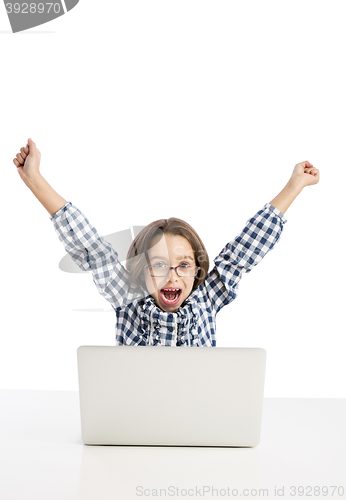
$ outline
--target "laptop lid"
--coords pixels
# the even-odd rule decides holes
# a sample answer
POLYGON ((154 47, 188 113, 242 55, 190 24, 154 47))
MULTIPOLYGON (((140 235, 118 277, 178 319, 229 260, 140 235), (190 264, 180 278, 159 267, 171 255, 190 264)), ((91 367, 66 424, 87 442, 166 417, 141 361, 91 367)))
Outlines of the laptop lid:
POLYGON ((80 346, 77 351, 82 437, 83 443, 91 445, 217 446, 256 446, 260 439, 266 356, 266 350, 258 348, 195 348, 156 346, 80 346))

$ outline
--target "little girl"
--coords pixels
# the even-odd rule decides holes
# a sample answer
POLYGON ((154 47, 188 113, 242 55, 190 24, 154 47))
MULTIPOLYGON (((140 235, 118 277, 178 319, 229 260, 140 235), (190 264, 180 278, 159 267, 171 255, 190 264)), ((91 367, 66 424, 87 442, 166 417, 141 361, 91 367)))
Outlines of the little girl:
POLYGON ((118 260, 118 255, 109 243, 102 238, 79 210, 56 193, 39 172, 41 154, 32 140, 28 138, 28 144, 21 148, 14 161, 20 177, 50 214, 55 229, 67 252, 81 269, 92 272, 94 282, 98 290, 111 304, 117 315, 116 336, 116 345, 134 345, 195 346, 203 347, 216 346, 216 315, 222 307, 234 300, 238 293, 238 285, 243 273, 251 271, 275 245, 279 241, 286 219, 284 214, 292 202, 305 186, 319 183, 319 171, 307 161, 297 164, 288 183, 275 199, 266 204, 249 220, 241 233, 231 242, 226 245, 214 260, 215 265, 208 274, 209 260, 203 243, 192 227, 182 220, 175 218, 157 220, 144 228, 134 240, 129 250, 125 269, 118 260))

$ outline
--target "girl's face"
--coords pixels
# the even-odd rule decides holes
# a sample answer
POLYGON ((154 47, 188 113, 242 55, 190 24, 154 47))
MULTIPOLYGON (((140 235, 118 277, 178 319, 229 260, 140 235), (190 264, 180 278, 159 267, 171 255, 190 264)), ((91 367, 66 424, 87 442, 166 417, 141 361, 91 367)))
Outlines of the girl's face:
MULTIPOLYGON (((174 270, 170 270, 169 274, 164 277, 151 277, 146 269, 144 269, 144 275, 147 288, 151 296, 154 298, 156 305, 166 312, 175 312, 187 298, 192 290, 195 277, 179 277, 174 270)), ((150 265, 154 265, 163 264, 167 266, 176 266, 183 264, 195 265, 194 253, 190 244, 186 238, 177 235, 165 234, 164 236, 156 238, 152 241, 153 245, 148 252, 150 265)))

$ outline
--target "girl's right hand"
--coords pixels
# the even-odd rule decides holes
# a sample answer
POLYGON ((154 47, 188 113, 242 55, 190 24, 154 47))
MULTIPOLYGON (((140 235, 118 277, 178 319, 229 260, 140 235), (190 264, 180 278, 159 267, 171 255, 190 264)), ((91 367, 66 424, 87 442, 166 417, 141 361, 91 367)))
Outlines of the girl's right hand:
POLYGON ((19 174, 23 181, 32 180, 36 177, 40 175, 39 168, 41 156, 40 152, 37 148, 34 142, 29 137, 27 147, 22 147, 16 157, 13 161, 17 168, 19 174))

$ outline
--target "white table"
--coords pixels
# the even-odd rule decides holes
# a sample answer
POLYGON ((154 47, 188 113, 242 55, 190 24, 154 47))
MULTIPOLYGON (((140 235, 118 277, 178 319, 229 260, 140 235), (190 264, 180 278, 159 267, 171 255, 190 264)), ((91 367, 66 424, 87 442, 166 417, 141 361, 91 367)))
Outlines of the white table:
POLYGON ((256 448, 220 448, 89 446, 82 444, 80 430, 79 396, 77 391, 19 391, 1 390, 0 398, 0 500, 67 500, 71 499, 88 500, 129 500, 141 498, 234 498, 248 496, 252 498, 275 498, 346 499, 346 399, 264 399, 261 441, 256 448), (328 494, 324 496, 313 487, 328 487, 328 494), (293 487, 305 487, 303 496, 294 493, 293 487))

